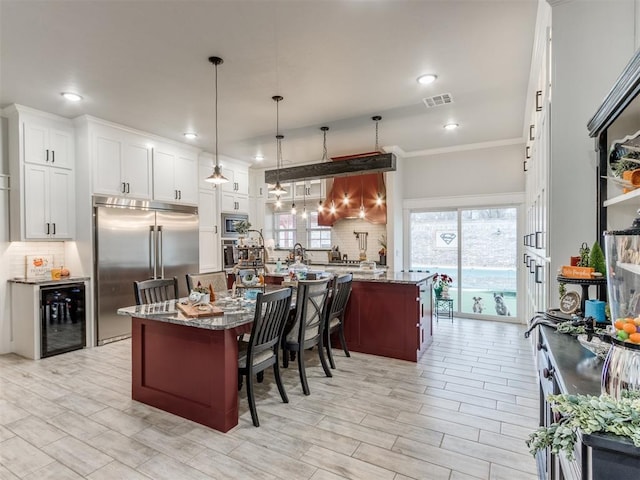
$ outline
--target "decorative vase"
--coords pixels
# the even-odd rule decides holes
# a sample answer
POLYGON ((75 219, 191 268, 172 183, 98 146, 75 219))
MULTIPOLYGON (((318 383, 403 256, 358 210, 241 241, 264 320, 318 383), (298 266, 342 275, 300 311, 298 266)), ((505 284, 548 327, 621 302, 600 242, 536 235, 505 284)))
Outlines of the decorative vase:
POLYGON ((379 264, 382 265, 386 265, 386 261, 387 257, 386 255, 379 255, 379 264))
POLYGON ((448 285, 444 285, 442 288, 441 294, 441 298, 449 298, 449 287, 448 285))
POLYGON ((433 288, 436 298, 441 298, 442 293, 443 289, 443 287, 441 286, 437 286, 433 288))

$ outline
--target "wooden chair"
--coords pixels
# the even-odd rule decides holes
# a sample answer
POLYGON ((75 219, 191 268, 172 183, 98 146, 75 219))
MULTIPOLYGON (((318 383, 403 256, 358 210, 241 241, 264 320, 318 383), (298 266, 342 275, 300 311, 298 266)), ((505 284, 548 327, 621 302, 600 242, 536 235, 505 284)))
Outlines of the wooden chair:
POLYGON ((297 356, 300 378, 304 394, 309 396, 310 392, 307 380, 304 361, 304 351, 318 345, 318 352, 323 369, 327 377, 332 377, 331 371, 327 364, 324 354, 323 341, 323 333, 326 312, 329 278, 318 280, 299 280, 296 301, 296 310, 295 319, 291 328, 282 338, 283 356, 283 366, 287 369, 289 360, 289 352, 296 352, 297 356))
POLYGON ((212 287, 214 292, 223 291, 227 291, 227 275, 225 271, 219 271, 215 272, 198 274, 186 274, 186 279, 188 292, 199 285, 205 288, 212 287))
POLYGON ((353 274, 346 274, 334 279, 327 311, 324 341, 329 361, 331 368, 336 369, 333 357, 331 343, 331 336, 334 332, 338 332, 339 337, 342 348, 346 356, 350 358, 350 353, 347 347, 344 335, 344 317, 348 300, 349 300, 352 287, 353 274))
POLYGON ((154 279, 142 281, 134 281, 134 289, 136 304, 138 305, 155 303, 178 298, 178 282, 176 277, 163 279, 154 279))
POLYGON ((258 428, 259 422, 255 404, 253 377, 259 375, 268 367, 273 366, 276 383, 283 402, 288 404, 288 398, 281 379, 278 358, 279 345, 290 308, 292 291, 288 287, 267 294, 260 292, 256 300, 256 308, 251 332, 248 342, 240 341, 238 355, 238 391, 242 388, 243 378, 246 378, 247 396, 253 424, 258 428))

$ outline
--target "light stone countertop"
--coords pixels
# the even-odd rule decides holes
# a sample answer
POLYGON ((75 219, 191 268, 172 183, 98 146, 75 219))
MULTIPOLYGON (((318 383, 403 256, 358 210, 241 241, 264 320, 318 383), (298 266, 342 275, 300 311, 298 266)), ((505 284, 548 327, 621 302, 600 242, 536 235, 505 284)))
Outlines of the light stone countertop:
POLYGON ((92 278, 88 277, 76 276, 77 277, 70 276, 72 277, 65 277, 58 280, 54 280, 50 278, 40 279, 27 279, 23 277, 17 277, 7 280, 12 283, 26 284, 47 286, 50 285, 59 285, 71 283, 76 283, 88 281, 92 278))

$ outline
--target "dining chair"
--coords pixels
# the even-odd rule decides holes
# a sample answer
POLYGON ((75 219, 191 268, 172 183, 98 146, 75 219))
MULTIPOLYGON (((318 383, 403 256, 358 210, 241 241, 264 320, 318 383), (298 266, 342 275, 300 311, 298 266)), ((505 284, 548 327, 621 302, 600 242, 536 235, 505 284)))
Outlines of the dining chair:
POLYGON ((333 377, 324 355, 323 340, 323 332, 327 303, 329 278, 317 280, 299 280, 296 299, 296 306, 295 319, 289 331, 282 338, 283 358, 283 367, 288 368, 289 352, 296 352, 299 374, 304 394, 309 396, 310 392, 305 371, 304 351, 316 345, 323 369, 327 377, 333 377))
POLYGON ((227 290, 227 275, 225 271, 218 271, 214 272, 197 274, 186 274, 186 279, 188 291, 190 293, 194 287, 201 286, 208 289, 211 286, 214 292, 221 292, 227 290))
POLYGON ((353 274, 345 274, 334 279, 331 291, 327 312, 325 328, 324 343, 331 368, 336 369, 333 357, 331 342, 331 335, 337 331, 339 338, 341 345, 346 357, 350 357, 350 353, 348 349, 344 335, 344 318, 347 304, 350 297, 352 286, 353 274))
POLYGON ((161 279, 155 279, 140 281, 134 281, 134 289, 136 304, 139 305, 155 303, 178 298, 178 282, 176 277, 171 278, 161 279))
POLYGON ((290 308, 292 291, 288 288, 268 293, 258 293, 255 311, 251 333, 247 342, 238 341, 238 390, 242 390, 243 378, 246 378, 247 394, 253 425, 259 427, 259 421, 256 409, 253 379, 255 375, 260 375, 267 367, 273 366, 274 374, 278 390, 284 404, 289 402, 280 374, 278 358, 279 347, 285 324, 290 308))

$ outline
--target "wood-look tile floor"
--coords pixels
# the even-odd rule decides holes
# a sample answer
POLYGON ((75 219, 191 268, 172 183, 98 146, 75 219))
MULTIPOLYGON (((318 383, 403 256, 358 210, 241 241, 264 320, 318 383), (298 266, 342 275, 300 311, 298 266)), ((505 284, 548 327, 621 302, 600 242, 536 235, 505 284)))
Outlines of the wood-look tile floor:
POLYGON ((130 344, 128 340, 36 361, 13 355, 0 356, 0 480, 21 478, 29 480, 104 479, 258 479, 367 480, 448 479, 535 480, 535 462, 525 446, 526 437, 537 425, 538 397, 532 351, 522 334, 525 326, 457 318, 434 325, 434 341, 418 364, 355 353, 349 359, 338 351, 333 379, 324 376, 315 351, 306 352, 311 396, 302 395, 295 362, 284 374, 290 404, 281 403, 270 371, 256 389, 261 428, 252 426, 244 388, 240 395, 240 423, 226 435, 130 399, 130 344))

